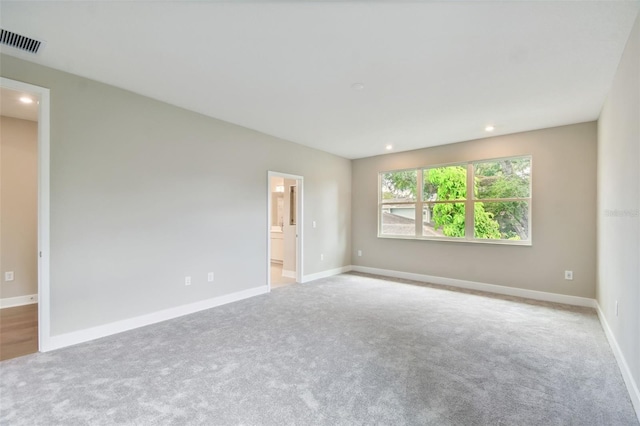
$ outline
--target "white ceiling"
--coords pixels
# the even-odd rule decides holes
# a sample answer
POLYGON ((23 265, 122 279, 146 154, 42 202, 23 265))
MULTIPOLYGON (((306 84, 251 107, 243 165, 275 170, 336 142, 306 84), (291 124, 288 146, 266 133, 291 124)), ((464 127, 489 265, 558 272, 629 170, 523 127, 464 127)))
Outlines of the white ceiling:
POLYGON ((4 116, 33 121, 38 121, 38 101, 36 97, 29 94, 4 88, 0 88, 0 116, 4 116), (30 97, 34 102, 30 104, 25 104, 19 100, 23 97, 30 97))
POLYGON ((372 1, 283 1, 197 2, 193 1, 57 2, 18 2, 0 1, 0 24, 2 28, 47 42, 35 57, 3 46, 1 52, 120 87, 217 118, 349 158, 358 158, 385 153, 386 143, 401 151, 485 137, 484 125, 494 124, 498 135, 597 119, 640 6, 640 1, 372 1), (352 90, 353 83, 364 83, 364 90, 352 90))

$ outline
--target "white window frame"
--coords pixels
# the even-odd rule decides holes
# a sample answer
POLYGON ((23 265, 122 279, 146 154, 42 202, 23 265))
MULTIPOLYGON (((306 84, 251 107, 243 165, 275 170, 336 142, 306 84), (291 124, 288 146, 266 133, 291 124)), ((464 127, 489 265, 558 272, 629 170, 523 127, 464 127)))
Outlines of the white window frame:
POLYGON ((382 171, 378 173, 378 227, 377 234, 378 238, 391 239, 400 239, 440 241, 470 243, 491 244, 522 246, 532 246, 532 240, 533 166, 533 159, 531 154, 475 160, 464 162, 451 163, 432 165, 415 168, 411 168, 382 171), (506 160, 522 159, 528 157, 531 170, 529 177, 529 197, 518 197, 491 199, 476 199, 473 189, 475 175, 474 164, 506 160), (528 206, 528 240, 489 239, 475 238, 474 210, 476 202, 488 203, 493 202, 510 202, 513 201, 526 201, 528 206), (466 167, 467 171, 466 178, 467 195, 466 199, 457 201, 435 201, 424 200, 423 187, 425 170, 444 167, 453 167, 455 166, 466 167), (465 203, 465 237, 450 237, 444 236, 440 237, 423 235, 423 224, 422 217, 425 205, 444 203, 465 203), (402 205, 415 205, 415 235, 402 235, 382 234, 382 209, 385 204, 402 205), (416 200, 411 202, 385 201, 382 194, 382 180, 385 173, 416 171, 416 200))

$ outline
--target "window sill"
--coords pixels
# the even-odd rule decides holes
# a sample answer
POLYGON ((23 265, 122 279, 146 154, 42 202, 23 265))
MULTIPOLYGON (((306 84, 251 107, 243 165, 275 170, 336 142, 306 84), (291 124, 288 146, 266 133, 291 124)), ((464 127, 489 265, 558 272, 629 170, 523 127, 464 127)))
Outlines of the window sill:
POLYGON ((522 241, 514 240, 502 240, 480 239, 471 239, 447 237, 427 237, 405 236, 383 235, 379 235, 376 237, 383 239, 405 240, 424 241, 450 242, 459 243, 482 244, 517 246, 522 246, 529 247, 533 245, 531 240, 522 241))

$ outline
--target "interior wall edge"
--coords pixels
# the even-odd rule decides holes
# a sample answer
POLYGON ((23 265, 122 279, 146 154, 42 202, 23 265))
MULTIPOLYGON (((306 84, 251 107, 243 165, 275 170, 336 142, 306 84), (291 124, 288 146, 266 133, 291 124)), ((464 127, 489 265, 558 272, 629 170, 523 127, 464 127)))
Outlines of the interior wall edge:
POLYGON ((632 375, 631 371, 624 355, 606 319, 606 317, 599 304, 596 300, 596 309, 601 324, 608 342, 614 354, 616 360, 619 367, 625 384, 629 392, 630 398, 635 410, 639 423, 640 421, 640 390, 632 375))

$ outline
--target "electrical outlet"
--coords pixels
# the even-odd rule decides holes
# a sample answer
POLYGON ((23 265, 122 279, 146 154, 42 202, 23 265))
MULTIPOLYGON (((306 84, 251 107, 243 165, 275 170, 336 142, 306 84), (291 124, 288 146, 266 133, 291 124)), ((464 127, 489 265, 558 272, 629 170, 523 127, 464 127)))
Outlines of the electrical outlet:
POLYGON ((324 259, 324 254, 320 254, 320 260, 323 261, 324 259))
POLYGON ((185 286, 187 286, 191 285, 191 278, 190 276, 186 276, 185 279, 185 286))
POLYGON ((317 224, 316 226, 316 221, 312 221, 312 227, 315 228, 316 228, 317 224))
POLYGON ((565 280, 573 280, 573 271, 567 270, 565 270, 564 274, 565 280))
POLYGON ((357 254, 360 258, 362 255, 362 250, 358 250, 357 253, 357 254))
POLYGON ((615 313, 616 317, 618 317, 619 309, 618 301, 616 299, 615 304, 615 313))
POLYGON ((213 272, 209 272, 207 278, 208 282, 213 282, 214 280, 214 274, 213 272))
POLYGON ((7 271, 9 272, 5 272, 5 278, 4 276, 5 281, 13 281, 14 279, 14 272, 12 271, 7 271))

